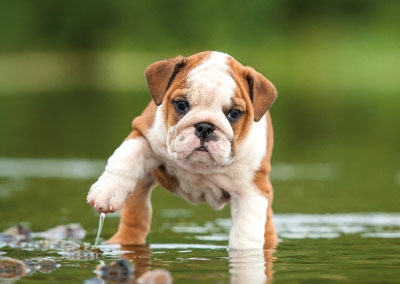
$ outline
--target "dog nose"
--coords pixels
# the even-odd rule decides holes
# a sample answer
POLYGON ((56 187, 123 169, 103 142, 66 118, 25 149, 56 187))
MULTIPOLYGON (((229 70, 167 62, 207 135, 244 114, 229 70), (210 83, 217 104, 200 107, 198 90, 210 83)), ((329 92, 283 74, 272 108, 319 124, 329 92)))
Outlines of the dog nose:
POLYGON ((204 122, 203 122, 195 125, 195 130, 196 128, 195 135, 198 137, 203 140, 204 140, 208 138, 212 135, 214 131, 214 127, 212 124, 204 122))

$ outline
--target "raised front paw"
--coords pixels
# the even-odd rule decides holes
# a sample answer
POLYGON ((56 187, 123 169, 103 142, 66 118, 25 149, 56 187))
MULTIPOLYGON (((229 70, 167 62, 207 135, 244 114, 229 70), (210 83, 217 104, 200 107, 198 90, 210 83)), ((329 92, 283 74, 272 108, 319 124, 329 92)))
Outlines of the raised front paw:
POLYGON ((92 185, 89 191, 87 196, 87 200, 88 204, 95 208, 99 213, 108 213, 113 212, 120 209, 123 205, 126 199, 129 194, 129 190, 126 185, 122 185, 111 178, 101 177, 97 182, 92 185))

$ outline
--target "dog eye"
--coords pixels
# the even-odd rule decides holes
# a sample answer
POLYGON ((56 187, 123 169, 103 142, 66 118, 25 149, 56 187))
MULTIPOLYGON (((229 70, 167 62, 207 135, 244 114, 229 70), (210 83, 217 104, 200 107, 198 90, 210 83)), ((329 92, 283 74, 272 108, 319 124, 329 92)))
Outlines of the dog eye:
POLYGON ((189 109, 189 103, 187 101, 181 100, 177 100, 179 101, 173 101, 174 106, 177 113, 180 114, 185 114, 189 109))
POLYGON ((238 120, 242 115, 243 114, 240 110, 234 109, 232 109, 228 112, 227 117, 230 122, 234 122, 238 120))

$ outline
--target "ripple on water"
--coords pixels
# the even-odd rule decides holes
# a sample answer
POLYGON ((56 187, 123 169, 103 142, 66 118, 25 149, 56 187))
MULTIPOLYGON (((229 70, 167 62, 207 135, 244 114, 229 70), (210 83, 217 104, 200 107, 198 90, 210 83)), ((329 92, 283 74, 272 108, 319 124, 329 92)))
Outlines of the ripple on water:
MULTIPOLYGON (((365 238, 400 238, 400 213, 347 213, 345 214, 275 214, 274 219, 278 236, 283 239, 317 239, 321 238, 326 239, 338 238, 342 235, 348 235, 357 234, 365 238)), ((193 224, 195 223, 186 224, 183 222, 165 223, 164 226, 169 228, 172 232, 177 233, 192 234, 196 240, 206 241, 225 242, 228 240, 228 235, 231 224, 231 219, 217 219, 212 222, 207 222, 203 224, 193 224)))

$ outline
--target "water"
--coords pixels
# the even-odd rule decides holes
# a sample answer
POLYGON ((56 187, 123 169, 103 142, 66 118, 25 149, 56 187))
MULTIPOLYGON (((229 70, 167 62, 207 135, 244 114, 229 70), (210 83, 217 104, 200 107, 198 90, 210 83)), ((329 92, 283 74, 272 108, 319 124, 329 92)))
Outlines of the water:
POLYGON ((95 241, 94 246, 94 248, 97 248, 100 238, 104 222, 105 218, 105 213, 100 213, 99 216, 99 223, 98 230, 95 241))
MULTIPOLYGON (((398 283, 400 279, 400 213, 384 212, 317 214, 275 213, 276 230, 282 241, 276 251, 232 251, 227 248, 228 236, 230 225, 229 208, 219 211, 213 211, 206 205, 192 206, 160 188, 156 189, 153 195, 154 213, 152 228, 148 238, 148 245, 124 247, 98 242, 105 216, 99 216, 85 202, 86 192, 92 180, 96 178, 96 171, 101 171, 101 162, 96 160, 42 159, 0 159, 0 167, 3 171, 2 199, 7 201, 2 203, 2 207, 23 203, 24 207, 2 210, 2 225, 29 220, 32 232, 47 230, 49 226, 75 221, 81 222, 87 233, 83 240, 72 240, 45 246, 41 245, 10 246, 0 242, 0 254, 20 260, 44 258, 53 260, 59 267, 48 273, 37 271, 19 279, 17 283, 32 283, 36 281, 53 284, 55 280, 61 283, 95 283, 96 276, 93 272, 102 260, 106 264, 121 258, 129 259, 135 264, 137 276, 146 271, 161 268, 168 270, 176 283, 259 283, 272 282, 277 283, 289 281, 298 283, 321 282, 335 282, 356 283, 368 281, 375 283, 398 283), (39 210, 31 199, 46 204, 39 210), (96 220, 99 220, 96 240, 93 247, 92 241, 96 235, 96 220), (92 252, 92 248, 99 248, 103 253, 99 255, 92 252), (61 170, 57 173, 53 170, 55 166, 61 170), (52 205, 45 201, 52 200, 52 205)), ((276 168, 276 180, 311 183, 316 180, 314 168, 324 174, 318 175, 318 180, 329 182, 335 179, 340 171, 339 166, 307 164, 298 165, 278 164, 276 168)), ((111 236, 117 228, 118 213, 107 214, 108 222, 102 234, 103 240, 111 236)), ((42 233, 37 236, 50 236, 42 233)))
POLYGON ((214 211, 207 205, 193 206, 159 187, 153 191, 153 221, 147 245, 131 247, 110 246, 102 241, 112 236, 118 225, 118 213, 108 214, 97 247, 104 253, 98 254, 93 248, 99 225, 99 215, 86 202, 87 191, 104 169, 106 159, 120 143, 128 132, 131 118, 143 108, 145 102, 137 103, 141 95, 109 94, 88 94, 48 94, 30 96, 0 97, 0 128, 3 134, 0 140, 0 231, 22 223, 36 233, 45 232, 49 234, 33 234, 42 238, 25 245, 0 243, 0 256, 35 262, 45 259, 55 263, 55 269, 47 272, 35 270, 13 282, 18 283, 99 283, 94 272, 102 260, 106 264, 121 258, 130 259, 135 265, 137 277, 146 271, 161 268, 168 270, 176 283, 333 283, 400 283, 400 179, 399 154, 400 132, 394 130, 394 122, 399 121, 398 99, 371 104, 371 100, 352 102, 330 98, 329 104, 325 103, 326 97, 309 100, 303 96, 281 98, 273 108, 276 144, 274 149, 272 180, 275 192, 274 202, 275 220, 278 234, 282 241, 275 251, 254 251, 240 252, 228 250, 229 206, 220 211, 214 211), (48 241, 42 239, 55 234, 51 228, 78 222, 86 232, 83 239, 48 241))
MULTIPOLYGON (((101 260, 107 263, 120 258, 130 259, 136 266, 137 276, 150 269, 163 268, 168 270, 176 283, 251 283, 256 283, 292 281, 299 283, 319 282, 323 281, 353 283, 368 281, 375 283, 397 283, 400 279, 400 237, 400 213, 330 214, 276 214, 275 218, 278 235, 282 238, 277 251, 232 251, 226 248, 230 218, 218 218, 205 221, 196 221, 189 208, 182 215, 182 209, 165 209, 158 214, 166 216, 157 220, 150 235, 150 245, 123 247, 102 243, 98 246, 103 252, 102 256, 82 255, 78 258, 76 254, 70 253, 63 248, 42 249, 1 247, 0 251, 5 255, 20 259, 48 257, 61 266, 50 273, 37 272, 21 278, 20 283, 30 283, 37 280, 46 283, 62 282, 69 283, 93 283, 95 275, 93 271, 101 260)), ((107 236, 113 231, 108 227, 107 236)), ((89 234, 87 239, 92 239, 93 235, 89 234)))

